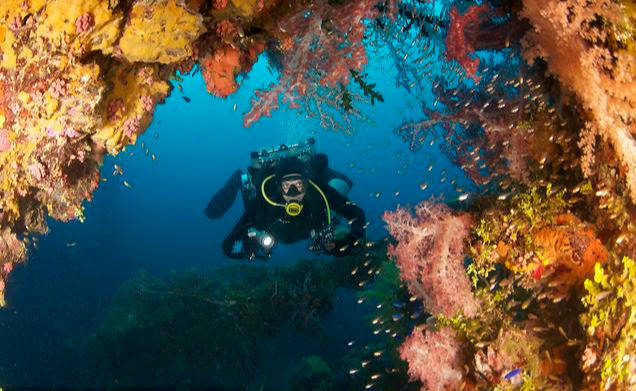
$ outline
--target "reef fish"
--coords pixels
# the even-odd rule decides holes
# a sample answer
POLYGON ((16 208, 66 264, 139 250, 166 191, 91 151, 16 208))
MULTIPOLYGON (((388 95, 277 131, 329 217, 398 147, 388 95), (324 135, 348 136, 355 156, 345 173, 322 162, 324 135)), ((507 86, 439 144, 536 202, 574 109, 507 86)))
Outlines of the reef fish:
POLYGON ((516 368, 516 369, 509 371, 504 377, 504 379, 509 380, 518 375, 521 373, 521 369, 520 368, 516 368))

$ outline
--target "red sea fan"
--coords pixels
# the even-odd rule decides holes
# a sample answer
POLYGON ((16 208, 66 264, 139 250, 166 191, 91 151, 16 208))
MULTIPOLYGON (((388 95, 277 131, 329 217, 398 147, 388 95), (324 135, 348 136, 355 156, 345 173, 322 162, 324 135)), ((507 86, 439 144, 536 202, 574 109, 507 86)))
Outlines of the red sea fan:
POLYGON ((475 23, 482 13, 488 9, 488 5, 471 6, 464 14, 460 15, 455 6, 450 11, 450 17, 451 21, 449 30, 446 37, 447 50, 446 55, 447 59, 454 59, 464 68, 466 75, 473 78, 478 81, 478 77, 476 74, 479 63, 479 58, 470 59, 468 55, 476 49, 470 43, 465 34, 466 24, 475 23))
POLYGON ((262 116, 268 116, 278 108, 280 95, 283 95, 283 102, 294 108, 302 107, 315 109, 320 115, 322 124, 334 124, 327 117, 323 104, 330 105, 325 93, 318 92, 318 88, 335 89, 341 84, 346 86, 350 79, 350 70, 360 71, 367 61, 366 53, 362 42, 365 26, 363 20, 376 16, 375 2, 370 0, 353 0, 343 5, 333 6, 326 0, 320 0, 312 3, 282 20, 277 26, 281 34, 279 46, 282 52, 280 80, 266 90, 256 91, 257 100, 253 100, 251 110, 244 116, 244 126, 248 127, 262 116))
POLYGON ((397 240, 397 244, 389 246, 389 255, 395 258, 400 271, 401 278, 406 282, 411 293, 421 298, 428 310, 435 315, 454 316, 461 312, 465 315, 471 317, 475 315, 479 306, 471 291, 471 286, 464 268, 464 241, 469 232, 471 220, 467 214, 455 214, 445 204, 423 201, 415 207, 415 216, 407 209, 400 207, 394 212, 385 212, 383 218, 391 235, 397 240))
POLYGON ((402 359, 408 362, 408 373, 413 380, 419 380, 425 385, 421 390, 432 391, 438 391, 459 390, 463 381, 463 367, 465 362, 460 341, 453 330, 449 326, 437 331, 423 330, 416 327, 399 348, 399 354, 402 359))
POLYGON ((528 23, 514 19, 501 23, 495 22, 495 18, 502 16, 486 4, 470 6, 462 15, 454 5, 450 11, 450 24, 446 39, 446 60, 454 59, 464 68, 466 76, 471 77, 476 81, 480 81, 476 73, 480 62, 478 58, 469 57, 475 50, 497 50, 508 47, 510 43, 518 41, 528 28, 528 23))

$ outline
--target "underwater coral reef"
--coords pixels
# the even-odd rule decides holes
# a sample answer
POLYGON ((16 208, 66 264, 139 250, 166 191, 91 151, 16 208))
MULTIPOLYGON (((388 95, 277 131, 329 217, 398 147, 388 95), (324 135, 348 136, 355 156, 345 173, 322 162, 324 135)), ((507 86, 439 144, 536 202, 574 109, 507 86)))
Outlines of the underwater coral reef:
MULTIPOLYGON (((99 168, 106 154, 117 154, 127 145, 135 143, 151 122, 154 110, 171 92, 170 80, 200 70, 210 93, 223 98, 238 90, 237 76, 250 70, 262 52, 282 74, 276 84, 257 92, 243 120, 246 127, 284 105, 317 117, 325 128, 350 132, 350 118, 364 117, 357 105, 382 101, 382 93, 364 79, 368 45, 386 46, 398 72, 397 84, 420 99, 424 115, 393 130, 415 154, 433 135, 453 163, 466 173, 478 190, 460 192, 454 203, 430 198, 411 208, 402 206, 383 215, 391 237, 385 270, 391 281, 377 279, 361 287, 380 306, 377 324, 399 322, 404 339, 396 340, 390 327, 378 329, 384 347, 364 352, 377 361, 401 358, 404 371, 424 390, 636 390, 636 315, 634 311, 636 258, 636 7, 631 0, 514 0, 471 3, 409 0, 212 0, 5 0, 0 3, 0 304, 4 304, 7 277, 48 229, 46 219, 83 220, 83 204, 100 184, 99 168), (425 79, 433 84, 434 104, 424 99, 425 79), (441 68, 434 58, 444 58, 441 68)), ((137 300, 160 301, 166 295, 200 297, 196 276, 181 285, 179 278, 169 283, 140 278, 122 290, 123 296, 141 288, 146 293, 137 300)), ((273 302, 300 326, 311 327, 330 293, 326 292, 314 309, 313 302, 298 310, 273 302)), ((107 341, 129 337, 124 316, 113 311, 101 335, 107 341)), ((368 365, 350 370, 370 388, 380 384, 396 366, 381 376, 368 365)), ((210 308, 250 306, 242 297, 223 302, 201 302, 210 308)), ((309 357, 302 364, 321 376, 330 372, 318 359, 309 357)), ((169 321, 170 314, 152 314, 147 327, 169 321)), ((331 381, 317 380, 316 389, 329 389, 331 381)), ((241 315, 268 316, 248 307, 241 315)))

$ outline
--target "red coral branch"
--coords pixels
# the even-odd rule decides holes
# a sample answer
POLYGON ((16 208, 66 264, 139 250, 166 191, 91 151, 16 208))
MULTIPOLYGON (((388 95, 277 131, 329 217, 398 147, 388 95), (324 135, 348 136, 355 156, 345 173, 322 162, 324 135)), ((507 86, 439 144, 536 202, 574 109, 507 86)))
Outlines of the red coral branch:
POLYGON ((472 42, 467 37, 466 29, 472 24, 478 23, 482 13, 488 9, 488 5, 485 5, 471 6, 465 13, 460 15, 456 7, 453 6, 450 12, 450 26, 446 38, 446 48, 447 46, 446 56, 447 60, 454 59, 463 67, 467 76, 471 77, 476 81, 480 80, 476 73, 480 60, 476 58, 472 59, 468 56, 476 49, 472 46, 472 42))
POLYGON ((470 54, 476 50, 499 49, 509 46, 510 42, 517 42, 529 27, 529 23, 512 18, 504 23, 496 23, 492 18, 497 15, 487 4, 470 6, 464 14, 459 14, 457 8, 453 7, 450 12, 450 26, 446 38, 446 60, 455 59, 464 69, 467 77, 471 77, 477 82, 479 78, 476 73, 480 62, 478 58, 471 58, 470 54))
POLYGON ((368 62, 362 40, 365 27, 363 19, 371 18, 376 15, 375 2, 370 0, 354 0, 336 8, 324 0, 312 3, 308 7, 291 14, 279 23, 278 28, 284 34, 280 40, 282 70, 279 82, 268 89, 256 93, 260 100, 253 100, 251 110, 244 116, 244 126, 248 127, 262 116, 269 116, 278 106, 279 96, 283 94, 283 102, 293 108, 310 107, 308 102, 312 100, 316 110, 321 111, 320 107, 324 102, 316 90, 319 86, 329 89, 337 88, 339 84, 347 85, 350 79, 350 70, 360 70, 368 62))

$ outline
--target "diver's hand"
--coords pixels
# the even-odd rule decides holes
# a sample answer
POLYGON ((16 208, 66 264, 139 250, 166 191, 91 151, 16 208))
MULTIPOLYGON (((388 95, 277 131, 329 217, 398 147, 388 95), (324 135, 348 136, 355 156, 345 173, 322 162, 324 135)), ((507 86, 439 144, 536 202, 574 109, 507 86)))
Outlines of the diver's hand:
POLYGON ((233 243, 232 253, 232 257, 238 259, 247 259, 251 261, 257 257, 257 253, 254 244, 252 240, 248 238, 247 240, 238 240, 233 243))
POLYGON ((245 252, 246 256, 249 260, 253 260, 257 258, 263 260, 267 261, 272 255, 272 250, 275 243, 272 237, 267 232, 263 231, 259 231, 255 229, 251 228, 248 231, 245 248, 245 252), (266 247, 263 243, 264 236, 269 238, 269 240, 266 247))
POLYGON ((312 251, 319 253, 322 252, 330 253, 335 248, 336 244, 334 240, 333 233, 333 226, 328 226, 320 231, 312 230, 310 235, 312 242, 309 249, 312 251))

